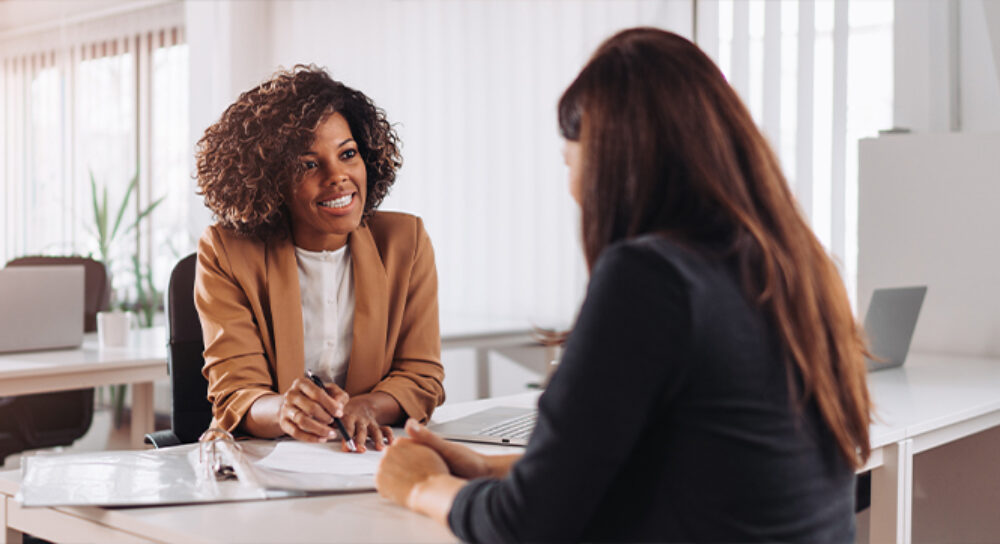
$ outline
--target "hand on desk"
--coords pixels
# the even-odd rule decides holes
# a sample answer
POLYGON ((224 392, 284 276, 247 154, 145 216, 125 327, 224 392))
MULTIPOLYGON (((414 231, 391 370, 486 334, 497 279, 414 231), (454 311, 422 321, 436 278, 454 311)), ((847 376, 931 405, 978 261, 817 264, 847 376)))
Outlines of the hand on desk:
MULTIPOLYGON (((298 378, 284 395, 278 421, 283 433, 299 440, 310 442, 324 442, 338 437, 337 431, 331 425, 335 416, 340 418, 347 432, 355 441, 359 453, 366 451, 366 441, 370 439, 376 450, 382 450, 394 440, 390 427, 379 424, 380 420, 397 418, 398 406, 392 398, 382 393, 361 394, 352 398, 336 384, 328 383, 321 388, 308 379, 298 378)), ((343 451, 350 451, 345 439, 342 444, 343 451)))
POLYGON ((431 517, 446 525, 448 513, 455 496, 468 479, 483 477, 502 478, 521 455, 482 455, 465 446, 447 441, 410 418, 405 425, 409 438, 401 438, 390 447, 381 461, 375 478, 376 488, 381 495, 394 501, 401 505, 431 517))
MULTIPOLYGON (((391 420, 399 417, 385 414, 392 411, 393 405, 398 406, 392 398, 383 393, 360 394, 349 399, 345 407, 341 419, 348 433, 352 435, 358 447, 359 452, 366 451, 366 440, 371 440, 376 450, 382 451, 388 444, 392 444, 394 440, 391 428, 386 425, 381 425, 379 421, 391 420)), ((343 451, 349 451, 345 443, 343 451)))
MULTIPOLYGON (((285 393, 260 396, 251 406, 241 425, 242 430, 253 436, 261 438, 275 438, 286 435, 305 442, 325 442, 340 437, 332 425, 334 417, 340 417, 348 434, 353 437, 360 453, 366 451, 366 440, 371 440, 377 450, 381 450, 393 442, 393 434, 387 424, 402 419, 402 408, 393 397, 383 392, 374 392, 351 397, 337 385, 328 383, 321 388, 307 378, 297 378, 285 393)), ((345 441, 343 451, 350 451, 345 441)))
POLYGON ((307 378, 297 378, 292 385, 281 397, 281 403, 278 413, 278 425, 282 432, 298 440, 309 442, 325 442, 338 436, 330 425, 335 417, 342 417, 350 399, 347 393, 335 384, 326 384, 324 389, 319 387, 307 378))
POLYGON ((493 474, 487 456, 476 452, 466 446, 445 440, 414 420, 409 419, 405 427, 408 434, 413 441, 434 450, 444 461, 453 475, 466 479, 472 479, 482 477, 490 477, 499 478, 504 474, 493 474))

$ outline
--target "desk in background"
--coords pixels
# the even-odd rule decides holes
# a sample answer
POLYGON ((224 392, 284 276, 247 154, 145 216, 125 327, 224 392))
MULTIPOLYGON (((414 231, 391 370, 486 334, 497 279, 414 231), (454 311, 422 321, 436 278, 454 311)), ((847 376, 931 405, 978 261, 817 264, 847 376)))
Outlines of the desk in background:
MULTIPOLYGON (((872 470, 872 484, 869 541, 873 543, 893 542, 908 543, 913 540, 914 481, 922 476, 914 470, 914 456, 939 447, 951 447, 959 441, 985 431, 1000 433, 1000 360, 995 359, 933 354, 911 354, 903 367, 869 374, 869 385, 878 419, 871 429, 872 456, 866 468, 872 470)), ((956 541, 978 540, 983 541, 995 540, 996 534, 989 535, 989 528, 1000 525, 993 514, 1000 497, 999 487, 991 503, 979 511, 993 511, 989 519, 977 519, 975 525, 937 515, 931 520, 920 520, 924 526, 950 527, 950 539, 956 541)), ((984 480, 1000 481, 996 462, 983 466, 954 466, 966 462, 955 456, 948 456, 946 450, 941 450, 946 466, 937 466, 938 470, 961 471, 977 471, 984 480)), ((962 489, 953 489, 949 500, 977 502, 962 489)), ((924 540, 930 538, 925 534, 917 536, 924 540)))
POLYGON ((0 354, 0 396, 7 396, 68 390, 117 384, 132 384, 131 445, 135 448, 143 448, 143 436, 154 429, 153 396, 153 382, 167 377, 166 344, 165 333, 162 328, 132 330, 129 346, 119 348, 101 348, 94 333, 86 334, 82 347, 75 349, 0 354))
POLYGON ((476 371, 476 398, 483 399, 491 396, 489 357, 491 351, 499 351, 529 370, 544 376, 548 373, 549 362, 555 358, 554 348, 544 348, 534 336, 530 323, 523 320, 462 316, 441 316, 441 335, 442 351, 463 348, 471 348, 475 350, 476 371), (525 351, 529 351, 528 356, 523 356, 525 351))

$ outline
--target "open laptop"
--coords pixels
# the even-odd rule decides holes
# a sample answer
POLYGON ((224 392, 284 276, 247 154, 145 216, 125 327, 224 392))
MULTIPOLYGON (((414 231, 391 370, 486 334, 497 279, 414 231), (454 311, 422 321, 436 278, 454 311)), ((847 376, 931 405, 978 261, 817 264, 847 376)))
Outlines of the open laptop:
POLYGON ((526 445, 537 420, 537 408, 494 407, 462 417, 452 421, 430 425, 429 429, 450 440, 454 440, 505 445, 526 445))
POLYGON ((876 359, 866 358, 868 370, 873 371, 897 367, 903 364, 907 355, 925 295, 927 290, 926 286, 875 289, 865 318, 864 327, 868 337, 870 351, 876 359))
POLYGON ((84 267, 72 265, 60 266, 22 266, 0 269, 0 348, 0 352, 24 351, 78 347, 82 344, 84 323, 84 267))

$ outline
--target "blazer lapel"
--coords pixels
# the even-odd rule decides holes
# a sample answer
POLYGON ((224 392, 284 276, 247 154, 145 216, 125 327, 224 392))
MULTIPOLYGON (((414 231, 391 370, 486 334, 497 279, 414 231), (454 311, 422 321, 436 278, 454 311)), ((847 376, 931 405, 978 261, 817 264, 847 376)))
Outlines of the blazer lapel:
POLYGON ((301 300, 297 262, 295 256, 294 246, 290 240, 286 239, 268 245, 266 282, 269 298, 271 322, 273 332, 275 360, 271 362, 277 377, 278 392, 282 393, 289 389, 293 381, 304 374, 304 332, 302 319, 301 300))
POLYGON ((349 243, 351 253, 355 304, 352 344, 352 348, 345 386, 347 393, 353 395, 366 392, 383 377, 388 314, 388 296, 386 271, 372 234, 367 227, 360 227, 351 233, 349 243))

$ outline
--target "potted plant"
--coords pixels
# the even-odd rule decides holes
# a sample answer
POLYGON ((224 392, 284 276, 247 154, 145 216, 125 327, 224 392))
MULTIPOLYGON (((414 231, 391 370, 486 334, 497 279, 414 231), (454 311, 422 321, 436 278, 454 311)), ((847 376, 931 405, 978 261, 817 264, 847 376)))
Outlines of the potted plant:
MULTIPOLYGON (((90 174, 91 195, 93 214, 93 225, 87 227, 96 242, 98 253, 98 260, 104 265, 108 278, 108 287, 111 293, 111 312, 137 311, 140 326, 148 327, 152 325, 153 316, 157 308, 158 293, 153 284, 150 270, 141 268, 138 255, 133 252, 129 257, 134 273, 136 299, 132 301, 124 299, 116 286, 116 279, 114 265, 116 256, 113 252, 121 236, 128 236, 138 232, 141 221, 147 217, 161 204, 165 197, 160 197, 138 212, 135 220, 123 225, 126 212, 138 185, 138 172, 133 176, 126 189, 124 196, 116 207, 113 222, 108 199, 108 188, 106 184, 99 189, 92 170, 90 174)), ((116 427, 122 423, 126 385, 109 386, 110 399, 114 412, 114 420, 116 427)))

